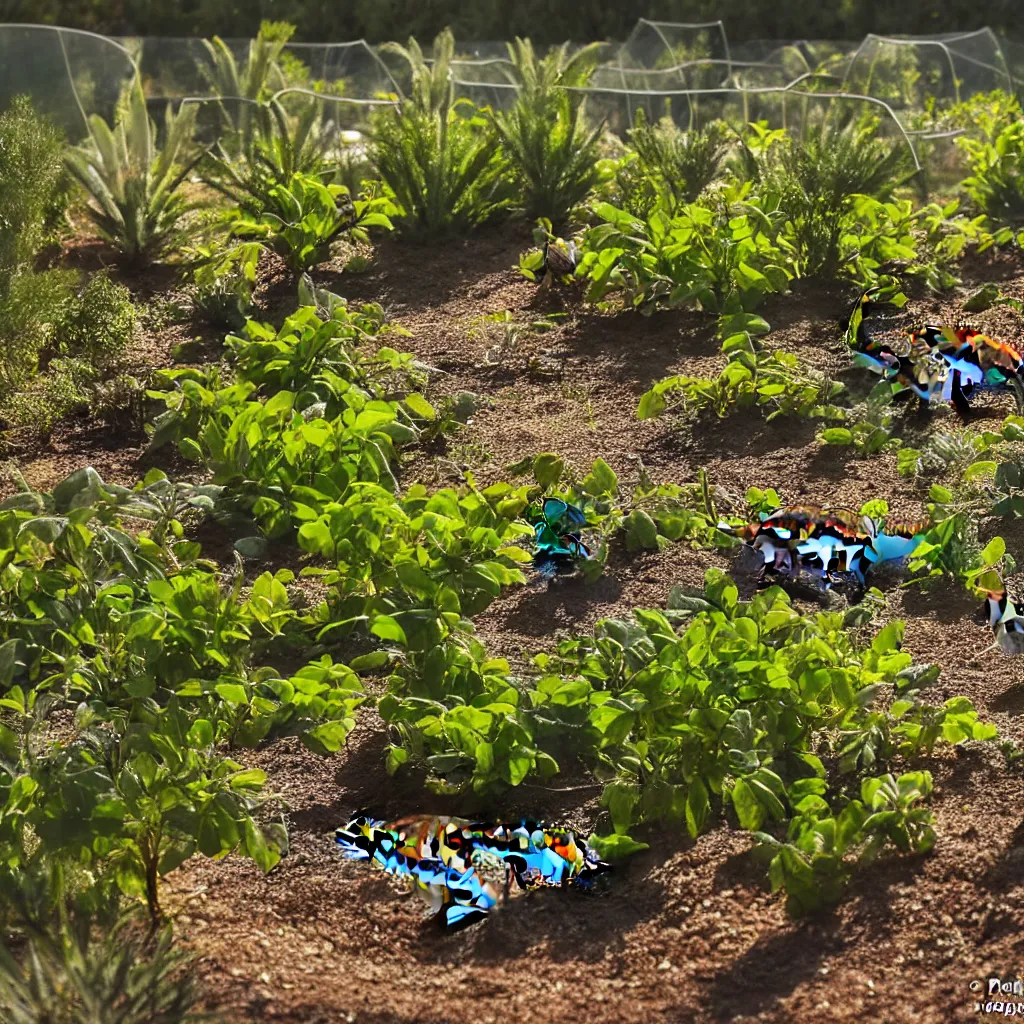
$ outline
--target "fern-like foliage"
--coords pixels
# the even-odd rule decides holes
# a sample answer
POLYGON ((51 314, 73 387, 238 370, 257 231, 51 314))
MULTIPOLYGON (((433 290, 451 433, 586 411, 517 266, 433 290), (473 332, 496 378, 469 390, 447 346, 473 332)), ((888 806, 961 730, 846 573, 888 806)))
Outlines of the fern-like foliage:
POLYGON ((218 142, 201 170, 204 181, 251 217, 258 217, 268 210, 276 212, 271 194, 276 186, 288 187, 296 174, 324 177, 336 169, 327 167, 327 159, 335 134, 333 122, 324 119, 318 101, 310 100, 301 104, 297 112, 291 114, 278 99, 272 99, 251 109, 251 143, 246 153, 233 156, 222 142, 218 142))
POLYGON ((196 1001, 195 986, 185 972, 187 956, 173 948, 170 925, 149 942, 133 931, 128 917, 114 926, 106 935, 98 934, 88 916, 65 917, 57 924, 32 932, 19 960, 0 943, 0 1004, 6 1024, 39 1024, 44 1021, 72 1024, 182 1024, 200 1019, 191 1011, 196 1001))
POLYGON ((478 225, 511 201, 503 173, 507 165, 500 151, 500 142, 491 122, 467 100, 455 100, 449 67, 454 53, 454 38, 448 29, 435 38, 432 62, 428 63, 415 39, 410 39, 407 47, 388 43, 386 49, 406 62, 411 80, 410 95, 396 107, 379 110, 370 118, 371 159, 401 208, 403 225, 409 233, 432 237, 478 225))
POLYGON ((908 154, 906 147, 890 142, 876 133, 874 124, 853 122, 841 126, 827 122, 802 139, 787 137, 763 150, 759 157, 761 178, 767 188, 779 195, 780 207, 792 223, 803 264, 802 275, 819 274, 833 277, 839 266, 839 245, 843 222, 854 196, 861 195, 884 198, 890 194, 907 168, 908 154))
POLYGON ((698 129, 682 130, 668 116, 653 124, 647 121, 642 108, 637 111, 635 123, 630 136, 640 167, 655 183, 661 193, 670 197, 676 203, 692 203, 715 178, 724 157, 729 148, 728 130, 724 124, 715 122, 698 129))
POLYGON ((492 114, 492 121, 517 176, 523 210, 531 218, 546 218, 556 225, 564 224, 572 208, 582 202, 598 180, 598 145, 604 123, 590 129, 584 112, 584 94, 572 90, 586 85, 597 65, 602 45, 598 43, 585 47, 570 57, 567 44, 554 48, 541 60, 529 40, 519 38, 507 45, 519 96, 510 111, 492 114))

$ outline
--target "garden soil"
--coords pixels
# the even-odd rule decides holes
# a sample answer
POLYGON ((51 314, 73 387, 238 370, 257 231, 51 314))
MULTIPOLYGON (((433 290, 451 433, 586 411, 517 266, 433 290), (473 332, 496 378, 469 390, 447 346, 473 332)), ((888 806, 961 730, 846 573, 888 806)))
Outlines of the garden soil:
MULTIPOLYGON (((973 981, 1024 973, 1024 781, 990 745, 968 744, 932 757, 938 839, 932 856, 881 861, 856 876, 846 900, 834 911, 794 922, 749 853, 750 838, 724 823, 693 843, 682 828, 663 826, 636 834, 651 846, 620 867, 592 894, 556 891, 519 895, 483 923, 451 935, 441 932, 397 882, 336 855, 332 830, 361 808, 385 818, 419 812, 542 818, 588 833, 607 824, 588 774, 567 761, 550 788, 526 784, 489 803, 431 795, 415 772, 386 775, 384 725, 369 708, 339 756, 324 760, 287 738, 241 758, 266 770, 290 823, 291 851, 267 877, 241 857, 214 863, 196 857, 167 878, 162 895, 181 939, 195 953, 208 1008, 225 1022, 431 1024, 572 1018, 619 1022, 948 1022, 975 1019, 973 981)), ((723 502, 752 486, 776 488, 785 501, 853 505, 884 497, 898 516, 919 517, 926 489, 898 477, 892 454, 861 460, 815 441, 816 425, 745 413, 687 424, 674 415, 642 424, 634 414, 640 395, 667 373, 711 374, 724 364, 707 318, 690 312, 596 313, 570 288, 537 290, 514 269, 530 235, 506 230, 424 249, 385 241, 362 275, 322 267, 317 282, 355 301, 376 301, 412 335, 398 342, 436 370, 427 393, 433 401, 468 390, 479 397, 470 423, 438 448, 419 453, 402 468, 405 482, 453 485, 468 468, 482 485, 507 476, 506 467, 540 451, 555 451, 580 471, 601 455, 630 487, 645 470, 656 482, 690 482, 704 465, 723 502), (555 328, 511 337, 484 316, 509 310, 524 325, 546 318, 555 328)), ((519 666, 560 639, 636 607, 663 607, 672 586, 699 587, 707 567, 728 565, 720 555, 680 545, 638 556, 614 550, 605 576, 590 587, 573 578, 510 590, 476 621, 490 652, 519 666)), ((985 650, 991 639, 961 588, 940 582, 926 593, 887 582, 887 615, 906 619, 905 650, 942 668, 934 699, 964 694, 1008 737, 1024 741, 1024 661, 985 650)), ((873 381, 851 368, 838 325, 855 296, 848 287, 802 284, 761 311, 774 328, 765 343, 792 352, 862 395, 873 381)), ((44 488, 85 463, 116 482, 131 483, 151 465, 167 466, 167 455, 146 456, 144 438, 80 423, 61 430, 48 448, 21 461, 28 481, 44 488)), ((1020 299, 1024 265, 1006 256, 975 260, 964 268, 965 286, 949 298, 914 294, 907 310, 918 320, 953 319, 972 288, 993 279, 1020 299)), ((195 328, 158 324, 147 329, 146 358, 159 365, 195 328)), ((269 275, 257 295, 271 320, 286 314, 295 289, 281 274, 269 275)), ((974 318, 1000 337, 1015 337, 1021 327, 1006 310, 974 318)), ((908 413, 911 439, 957 423, 941 409, 925 420, 908 413)), ((1024 565, 1024 531, 1007 522, 999 530, 1024 565)), ((977 426, 995 426, 1010 409, 1004 401, 981 409, 977 426)), ((173 283, 126 281, 145 298, 173 283)))

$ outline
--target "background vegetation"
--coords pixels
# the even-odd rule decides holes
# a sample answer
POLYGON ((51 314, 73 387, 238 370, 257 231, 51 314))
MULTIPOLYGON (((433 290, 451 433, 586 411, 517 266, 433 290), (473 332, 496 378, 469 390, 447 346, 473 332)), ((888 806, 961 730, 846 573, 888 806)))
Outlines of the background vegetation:
POLYGON ((516 35, 529 36, 537 43, 626 38, 639 16, 668 21, 701 21, 723 19, 730 40, 771 39, 854 39, 871 32, 883 34, 923 34, 975 29, 987 25, 996 31, 1013 32, 1019 7, 1010 0, 995 0, 980 6, 967 0, 925 0, 908 6, 892 0, 842 0, 833 4, 806 5, 793 1, 769 5, 752 0, 652 0, 639 6, 608 2, 581 4, 567 0, 524 0, 516 4, 485 0, 469 4, 448 0, 424 4, 409 0, 357 0, 344 4, 325 4, 304 0, 41 0, 0 0, 0 20, 55 24, 113 34, 254 37, 262 19, 286 20, 297 25, 297 40, 327 42, 363 38, 377 43, 408 34, 427 40, 447 26, 462 40, 508 40, 516 35))

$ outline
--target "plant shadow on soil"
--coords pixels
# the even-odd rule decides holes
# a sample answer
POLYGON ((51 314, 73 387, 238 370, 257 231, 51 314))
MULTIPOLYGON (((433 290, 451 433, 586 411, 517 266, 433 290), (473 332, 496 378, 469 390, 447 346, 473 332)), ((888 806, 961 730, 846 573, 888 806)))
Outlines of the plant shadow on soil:
MULTIPOLYGON (((757 940, 748 950, 716 975, 709 985, 704 1002, 711 1019, 726 1021, 738 1016, 753 1016, 779 1010, 780 1004, 800 986, 810 982, 819 972, 824 961, 841 953, 851 942, 851 935, 861 923, 869 921, 873 939, 878 942, 898 931, 899 923, 896 907, 896 891, 925 870, 926 859, 922 857, 914 859, 886 859, 856 873, 852 878, 844 906, 820 910, 794 922, 790 927, 757 940)), ((744 876, 753 881, 758 862, 749 856, 744 863, 744 876)))
POLYGON ((519 590, 512 600, 503 603, 503 626, 524 637, 545 638, 550 636, 553 628, 568 625, 579 619, 581 611, 589 607, 617 602, 622 594, 622 584, 614 575, 605 574, 596 582, 589 584, 580 576, 556 577, 546 583, 537 579, 519 590))
POLYGON ((519 253, 533 244, 529 234, 509 232, 508 227, 499 225, 475 231, 472 240, 462 239, 441 240, 430 245, 417 245, 391 238, 378 240, 372 263, 367 270, 358 274, 346 273, 335 264, 319 269, 315 279, 317 285, 343 295, 353 301, 377 301, 387 306, 399 308, 403 315, 421 313, 454 300, 478 297, 484 280, 493 274, 508 275, 512 265, 518 263, 519 253))

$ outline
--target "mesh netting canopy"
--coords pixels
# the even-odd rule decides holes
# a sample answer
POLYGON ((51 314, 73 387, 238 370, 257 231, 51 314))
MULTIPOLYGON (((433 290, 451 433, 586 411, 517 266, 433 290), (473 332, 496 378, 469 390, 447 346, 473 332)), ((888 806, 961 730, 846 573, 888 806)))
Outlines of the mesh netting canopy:
POLYGON ((641 18, 619 51, 615 62, 621 67, 651 69, 671 68, 694 61, 705 60, 730 60, 730 50, 724 26, 721 21, 702 23, 675 23, 651 21, 641 18))
POLYGON ((136 69, 127 50, 115 41, 95 34, 73 30, 27 25, 0 25, 0 109, 5 108, 14 96, 28 95, 38 110, 48 115, 63 128, 72 142, 83 138, 88 133, 87 118, 96 113, 111 121, 122 90, 133 78, 136 69))
MULTIPOLYGON (((179 99, 237 92, 240 98, 251 98, 252 82, 263 74, 264 51, 256 41, 233 39, 224 40, 127 38, 119 41, 133 57, 138 67, 147 97, 153 99, 179 99)), ((362 40, 350 43, 322 44, 289 43, 281 47, 274 66, 267 70, 266 83, 271 92, 287 88, 302 88, 364 100, 398 92, 399 88, 383 56, 362 40)))
MULTIPOLYGON (((735 124, 761 119, 774 127, 803 125, 808 110, 858 104, 912 145, 938 138, 930 111, 994 88, 1015 91, 1024 77, 1024 48, 987 30, 916 38, 867 37, 860 43, 761 40, 731 48, 722 22, 672 23, 640 19, 625 44, 608 47, 583 93, 591 116, 618 134, 628 133, 641 109, 649 121, 667 116, 683 127, 695 127, 721 117, 735 124)), ((200 137, 214 141, 224 129, 244 132, 258 100, 275 99, 290 118, 316 108, 318 123, 340 132, 361 127, 374 105, 395 101, 408 91, 409 65, 389 47, 372 47, 363 41, 331 44, 274 43, 268 40, 110 39, 84 32, 36 26, 0 25, 0 106, 24 92, 76 140, 86 133, 86 118, 95 112, 111 122, 120 95, 137 73, 155 116, 167 105, 197 104, 200 137)), ((455 94, 481 106, 506 110, 517 98, 516 72, 504 42, 460 44, 451 71, 455 94)))
POLYGON ((843 81, 844 91, 855 92, 884 100, 906 120, 924 109, 930 97, 942 104, 956 103, 972 95, 999 89, 1014 91, 1015 86, 1000 41, 988 28, 976 32, 928 37, 896 38, 868 35, 848 60, 843 81))

